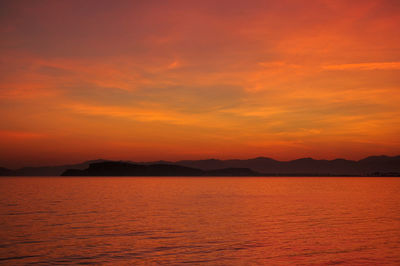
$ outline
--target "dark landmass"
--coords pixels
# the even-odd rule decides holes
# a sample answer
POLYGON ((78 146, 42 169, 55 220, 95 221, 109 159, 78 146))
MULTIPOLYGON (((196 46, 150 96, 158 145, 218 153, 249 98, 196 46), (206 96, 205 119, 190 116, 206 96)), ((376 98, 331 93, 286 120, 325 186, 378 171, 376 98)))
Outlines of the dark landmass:
POLYGON ((205 175, 208 176, 262 176, 265 174, 259 173, 248 168, 224 168, 222 169, 209 170, 205 171, 205 175))
POLYGON ((262 157, 245 160, 215 160, 217 159, 190 161, 180 161, 175 163, 179 165, 197 168, 205 170, 233 167, 238 167, 249 168, 255 171, 263 173, 268 173, 268 175, 292 175, 345 176, 370 176, 378 172, 384 173, 389 172, 396 173, 400 173, 400 156, 391 157, 385 156, 373 156, 357 161, 347 160, 343 159, 327 160, 317 160, 310 158, 305 158, 289 161, 279 161, 269 158, 262 157))
MULTIPOLYGON (((54 166, 32 167, 24 167, 19 169, 13 170, 7 170, 12 171, 7 174, 4 175, 11 176, 59 176, 65 171, 72 168, 75 169, 84 169, 88 167, 92 163, 98 162, 102 162, 105 161, 101 159, 99 160, 94 160, 85 162, 78 164, 68 165, 54 166)), ((0 176, 3 175, 0 169, 0 176)))
POLYGON ((11 170, 6 168, 0 167, 0 176, 8 176, 13 174, 13 170, 11 170))
POLYGON ((122 162, 102 162, 98 163, 92 163, 88 168, 83 170, 75 169, 67 169, 61 176, 260 176, 261 174, 246 168, 232 168, 207 171, 194 168, 169 164, 155 164, 147 165, 122 162))
MULTIPOLYGON (((373 156, 357 161, 343 159, 327 160, 317 160, 310 158, 305 158, 289 161, 278 161, 270 158, 262 157, 244 160, 235 159, 229 160, 208 159, 206 160, 186 160, 174 162, 165 161, 147 162, 140 162, 120 161, 120 163, 132 164, 145 166, 152 165, 158 165, 160 171, 172 171, 171 167, 167 169, 162 169, 160 165, 172 165, 185 167, 196 170, 207 171, 210 176, 251 176, 260 173, 265 176, 400 176, 400 156, 395 156, 391 157, 390 156, 373 156), (233 174, 233 167, 236 174, 233 174)), ((0 176, 59 176, 68 169, 85 170, 93 163, 112 162, 100 159, 72 165, 37 167, 26 167, 14 170, 4 168, 0 168, 0 176)), ((177 175, 170 172, 166 172, 161 175, 177 175)), ((181 174, 184 175, 197 175, 193 172, 192 174, 181 174)), ((140 171, 145 171, 144 168, 140 171)))

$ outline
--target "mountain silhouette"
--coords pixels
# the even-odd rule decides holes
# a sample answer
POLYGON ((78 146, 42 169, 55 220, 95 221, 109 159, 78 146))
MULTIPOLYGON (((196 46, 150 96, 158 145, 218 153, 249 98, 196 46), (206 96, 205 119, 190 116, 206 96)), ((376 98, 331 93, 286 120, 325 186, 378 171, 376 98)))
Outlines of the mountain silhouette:
POLYGON ((255 171, 271 175, 344 175, 367 176, 372 175, 377 172, 383 173, 388 172, 395 172, 400 173, 400 156, 391 157, 387 156, 373 156, 357 161, 343 159, 325 160, 317 160, 310 158, 303 158, 290 161, 278 161, 270 158, 260 157, 252 159, 242 160, 199 160, 187 161, 189 160, 175 162, 175 164, 184 166, 193 167, 205 170, 224 168, 235 167, 249 168, 255 171))
MULTIPOLYGON (((215 159, 198 160, 166 161, 144 162, 118 161, 120 162, 141 165, 173 165, 186 167, 204 171, 210 171, 208 175, 225 175, 215 170, 234 168, 238 176, 242 169, 246 169, 269 176, 282 176, 286 175, 303 176, 344 176, 348 175, 353 176, 369 176, 400 175, 400 156, 383 156, 371 156, 358 161, 342 159, 326 160, 317 160, 310 158, 304 158, 288 161, 280 161, 265 157, 260 157, 242 160, 238 159, 223 160, 215 159)), ((34 167, 26 167, 14 170, 4 168, 0 168, 0 176, 59 176, 68 169, 85 170, 93 163, 112 162, 101 159, 97 160, 89 161, 78 164, 56 166, 34 167)), ((247 175, 252 175, 250 171, 247 175)))
POLYGON ((190 167, 168 164, 155 164, 147 165, 124 162, 102 162, 98 163, 91 163, 88 168, 83 170, 75 169, 67 169, 61 176, 260 176, 260 174, 249 169, 239 168, 234 168, 222 169, 207 171, 190 167))

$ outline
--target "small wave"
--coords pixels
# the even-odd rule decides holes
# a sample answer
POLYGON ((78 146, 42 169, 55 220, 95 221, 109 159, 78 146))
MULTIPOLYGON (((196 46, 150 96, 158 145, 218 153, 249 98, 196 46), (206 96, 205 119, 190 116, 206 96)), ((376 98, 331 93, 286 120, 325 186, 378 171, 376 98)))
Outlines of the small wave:
POLYGON ((0 261, 15 260, 25 259, 27 258, 40 257, 36 255, 28 255, 26 256, 18 256, 10 257, 0 258, 0 261))

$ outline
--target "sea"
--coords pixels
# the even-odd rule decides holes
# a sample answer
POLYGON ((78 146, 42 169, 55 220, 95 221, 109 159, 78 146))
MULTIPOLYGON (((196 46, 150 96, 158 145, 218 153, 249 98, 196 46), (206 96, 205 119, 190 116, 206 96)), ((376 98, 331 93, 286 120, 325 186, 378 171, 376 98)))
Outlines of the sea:
POLYGON ((7 265, 177 265, 400 265, 400 178, 322 177, 5 177, 0 179, 0 265, 7 265))

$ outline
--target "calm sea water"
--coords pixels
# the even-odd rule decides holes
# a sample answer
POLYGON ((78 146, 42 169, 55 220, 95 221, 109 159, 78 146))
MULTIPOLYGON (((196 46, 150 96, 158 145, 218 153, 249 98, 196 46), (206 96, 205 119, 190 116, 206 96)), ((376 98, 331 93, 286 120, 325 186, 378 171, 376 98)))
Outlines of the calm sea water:
POLYGON ((303 265, 351 264, 400 265, 400 179, 394 178, 189 178, 139 178, 0 178, 0 263, 5 265, 48 264, 175 264, 246 265, 261 264, 284 265, 292 264, 303 265))

